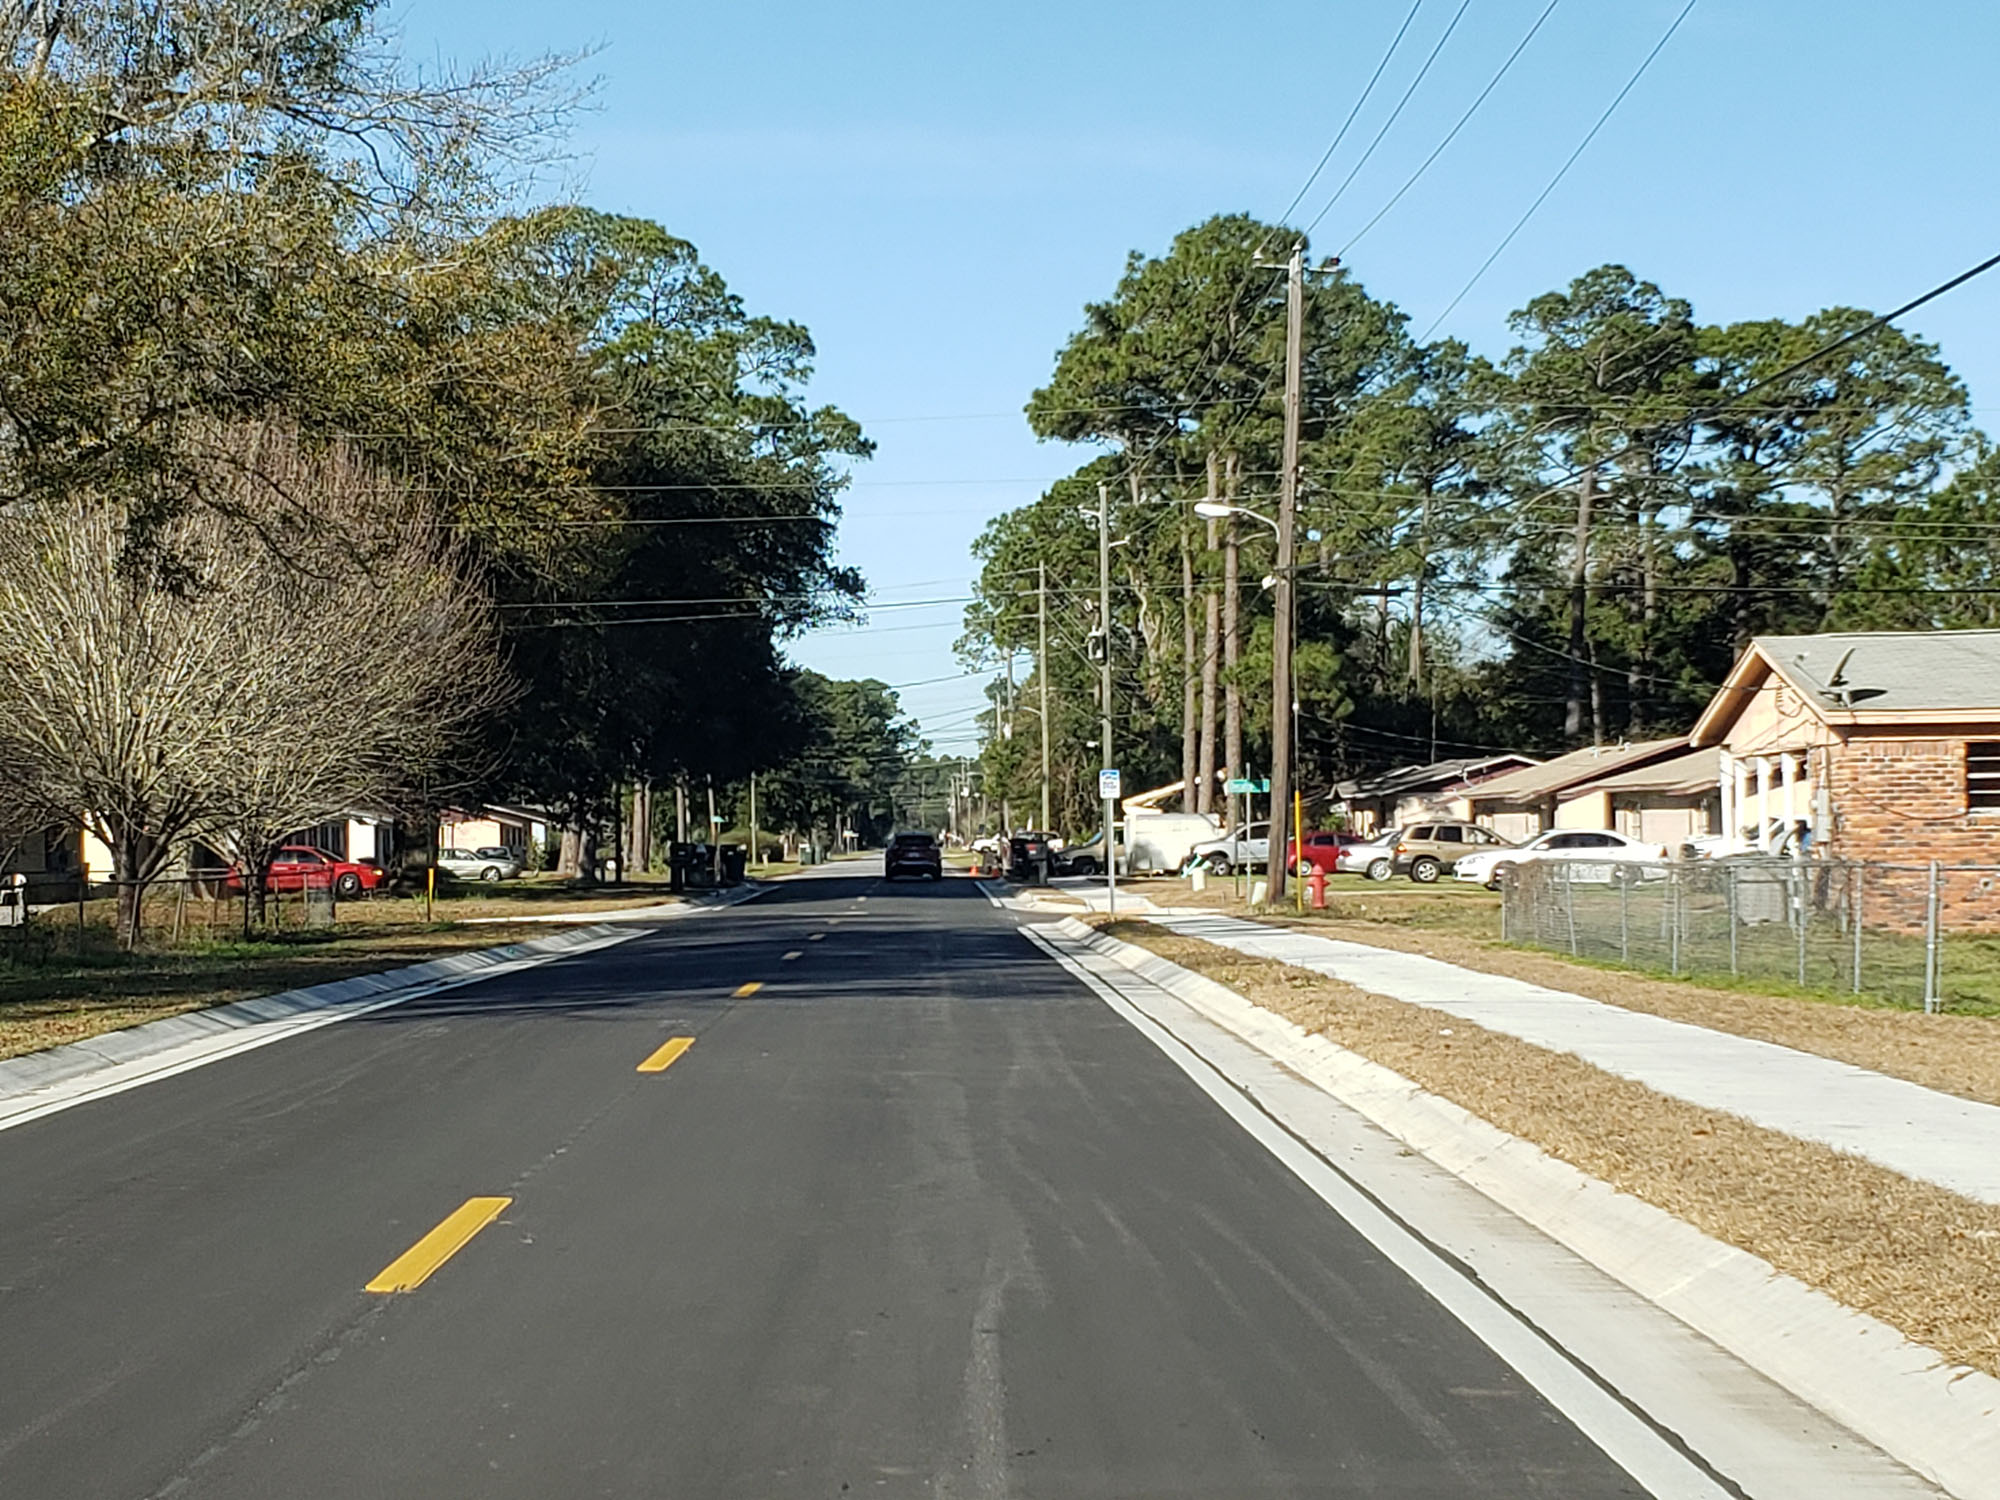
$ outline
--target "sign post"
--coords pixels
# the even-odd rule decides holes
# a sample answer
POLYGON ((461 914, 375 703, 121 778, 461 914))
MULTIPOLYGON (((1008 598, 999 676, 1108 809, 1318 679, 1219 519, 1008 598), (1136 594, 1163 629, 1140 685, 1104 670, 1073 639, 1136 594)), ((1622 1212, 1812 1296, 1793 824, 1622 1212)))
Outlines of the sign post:
POLYGON ((1122 794, 1120 770, 1106 767, 1099 772, 1098 789, 1103 811, 1104 864, 1107 888, 1107 915, 1115 915, 1116 885, 1116 854, 1114 809, 1122 794))

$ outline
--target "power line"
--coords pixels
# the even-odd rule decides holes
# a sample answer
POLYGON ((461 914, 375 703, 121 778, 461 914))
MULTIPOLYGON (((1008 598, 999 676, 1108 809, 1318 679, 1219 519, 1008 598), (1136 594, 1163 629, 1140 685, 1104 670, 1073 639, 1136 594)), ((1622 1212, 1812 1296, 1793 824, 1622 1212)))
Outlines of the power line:
POLYGON ((1562 0, 1550 0, 1546 6, 1491 79, 1446 135, 1382 208, 1342 245, 1336 256, 1343 259, 1362 238, 1393 209, 1452 142, 1502 80, 1562 0))
POLYGON ((1334 207, 1387 135, 1432 67, 1470 5, 1472 0, 1461 0, 1461 4, 1395 108, 1347 176, 1315 217, 1305 226, 1304 233, 1308 236, 1334 207))
POLYGON ((1553 192, 1647 71, 1699 1, 1687 0, 1686 4, 1570 155, 1492 252, 1421 336, 1420 342, 1427 343, 1436 330, 1482 278, 1553 192))
POLYGON ((1415 0, 1369 80, 1329 145, 1291 201, 1276 217, 1276 222, 1281 225, 1303 200, 1340 145, 1392 59, 1425 0, 1415 0))

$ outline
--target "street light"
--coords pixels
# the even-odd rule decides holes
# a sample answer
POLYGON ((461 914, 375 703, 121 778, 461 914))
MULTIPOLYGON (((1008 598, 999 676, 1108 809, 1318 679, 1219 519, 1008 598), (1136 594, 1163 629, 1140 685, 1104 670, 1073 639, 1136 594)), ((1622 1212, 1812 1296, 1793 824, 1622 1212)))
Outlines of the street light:
MULTIPOLYGON (((1282 545, 1285 537, 1279 522, 1249 507, 1210 500, 1200 500, 1193 503, 1194 513, 1201 518, 1213 520, 1243 518, 1254 520, 1271 529, 1282 545)), ((1278 785, 1293 786, 1297 779, 1289 773, 1299 737, 1298 731, 1299 705, 1295 658, 1287 646, 1285 661, 1292 733, 1286 746, 1286 765, 1276 780, 1278 785)), ((1287 589, 1284 603, 1288 616, 1280 622, 1287 642, 1296 634, 1296 592, 1287 589)), ((1287 851, 1279 847, 1269 863, 1274 867, 1287 861, 1287 851)), ((1271 822, 1274 837, 1283 819, 1277 816, 1275 800, 1271 822)), ((1263 581, 1269 589, 1279 580, 1274 573, 1263 581)), ((1303 831, 1296 828, 1293 832, 1303 848, 1303 831)), ((1275 701, 1273 707, 1274 722, 1282 710, 1275 701)), ((1281 571, 1291 571, 1281 564, 1281 571)))

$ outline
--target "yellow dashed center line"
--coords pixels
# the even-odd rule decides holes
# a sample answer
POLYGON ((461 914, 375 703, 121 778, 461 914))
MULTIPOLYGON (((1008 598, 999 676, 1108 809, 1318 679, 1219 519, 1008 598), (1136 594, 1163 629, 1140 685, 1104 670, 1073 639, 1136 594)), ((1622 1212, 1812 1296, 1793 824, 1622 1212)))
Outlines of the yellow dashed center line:
POLYGON ((817 932, 808 935, 808 942, 815 942, 823 940, 826 934, 817 932))
POLYGON ((364 1287, 372 1293, 395 1293, 413 1291, 512 1203, 512 1197, 471 1197, 364 1287))
POLYGON ((752 995, 761 989, 764 985, 759 981, 750 981, 739 986, 733 993, 734 998, 744 998, 752 995))
POLYGON ((638 1065, 636 1071, 644 1073, 657 1073, 665 1070, 694 1044, 696 1038, 689 1036, 677 1036, 668 1040, 638 1065))
POLYGON ((790 961, 798 959, 803 956, 803 950, 791 950, 786 952, 782 956, 782 961, 790 961))

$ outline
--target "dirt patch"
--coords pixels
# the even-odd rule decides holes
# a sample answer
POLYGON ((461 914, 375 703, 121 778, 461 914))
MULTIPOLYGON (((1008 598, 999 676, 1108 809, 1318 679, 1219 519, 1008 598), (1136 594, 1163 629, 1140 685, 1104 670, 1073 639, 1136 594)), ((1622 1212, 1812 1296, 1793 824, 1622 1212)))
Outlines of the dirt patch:
POLYGON ((1139 921, 1099 922, 1100 929, 1222 983, 1246 998, 1397 1072, 1587 1173, 1683 1219, 1958 1361, 2000 1376, 2000 1208, 1977 1203, 1840 1152, 1670 1098, 1563 1054, 1272 960, 1252 958, 1139 921))
MULTIPOLYGON (((1468 968, 1559 989, 1607 1003, 1823 1056, 1984 1103, 2000 1105, 2000 1021, 1983 1016, 1929 1015, 1909 1010, 1719 988, 1628 973, 1507 946, 1454 928, 1468 921, 1462 901, 1436 912, 1405 897, 1352 897, 1372 909, 1366 917, 1259 915, 1255 920, 1316 935, 1432 957, 1468 968)), ((1177 882, 1162 882, 1145 893, 1159 905, 1219 910, 1246 916, 1241 905, 1212 893, 1194 894, 1177 882)))

